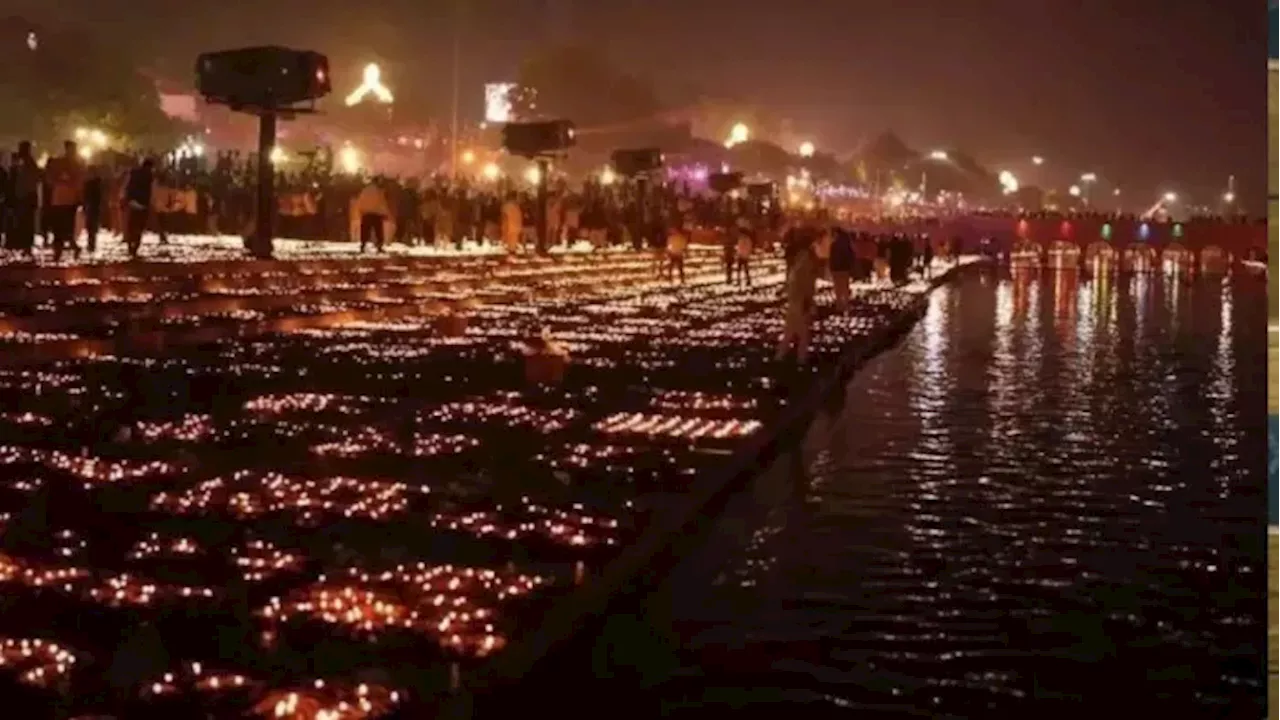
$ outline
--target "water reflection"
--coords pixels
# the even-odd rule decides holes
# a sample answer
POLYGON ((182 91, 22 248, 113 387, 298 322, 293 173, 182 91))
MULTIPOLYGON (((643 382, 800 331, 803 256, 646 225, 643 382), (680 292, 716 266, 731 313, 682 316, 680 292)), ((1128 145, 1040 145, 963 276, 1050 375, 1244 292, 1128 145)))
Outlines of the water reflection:
MULTIPOLYGON (((808 664, 809 685, 870 716, 886 708, 957 717, 996 717, 1054 708, 1117 714, 1119 708, 1174 711, 1181 715, 1262 717, 1263 547, 1258 531, 1263 506, 1264 411, 1255 390, 1265 380, 1265 285, 1255 280, 1124 278, 1016 270, 1008 277, 968 280, 933 297, 926 317, 898 348, 872 362, 851 386, 844 411, 818 446, 823 458, 805 499, 812 512, 791 519, 784 531, 754 536, 750 556, 778 558, 770 591, 752 596, 755 604, 788 609, 794 625, 828 627, 822 661, 808 664)), ((752 634, 751 621, 738 620, 738 633, 752 634)))

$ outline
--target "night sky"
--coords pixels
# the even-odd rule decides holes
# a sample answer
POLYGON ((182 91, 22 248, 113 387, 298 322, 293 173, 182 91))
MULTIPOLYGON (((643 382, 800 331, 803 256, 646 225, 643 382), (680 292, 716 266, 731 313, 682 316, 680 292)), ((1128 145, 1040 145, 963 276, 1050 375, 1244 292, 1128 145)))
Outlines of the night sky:
MULTIPOLYGON (((849 152, 860 139, 891 128, 919 148, 956 147, 969 150, 993 167, 1015 170, 1025 182, 1059 186, 1088 170, 1137 200, 1170 189, 1207 202, 1225 189, 1228 174, 1236 174, 1240 196, 1260 212, 1265 191, 1267 6, 1262 0, 969 0, 961 2, 882 0, 510 0, 462 0, 468 6, 463 73, 464 113, 480 116, 483 82, 512 79, 521 57, 554 38, 587 38, 606 47, 621 66, 650 75, 661 92, 697 90, 736 96, 774 108, 824 148, 849 152), (1048 159, 1040 177, 1033 175, 1028 158, 1039 153, 1048 159)), ((107 35, 134 38, 130 44, 185 68, 200 50, 270 42, 308 46, 329 53, 335 68, 355 74, 369 59, 383 61, 392 82, 448 103, 453 0, 240 0, 197 6, 166 0, 0 0, 0 8, 40 21, 55 11, 63 21, 79 17, 107 35)))

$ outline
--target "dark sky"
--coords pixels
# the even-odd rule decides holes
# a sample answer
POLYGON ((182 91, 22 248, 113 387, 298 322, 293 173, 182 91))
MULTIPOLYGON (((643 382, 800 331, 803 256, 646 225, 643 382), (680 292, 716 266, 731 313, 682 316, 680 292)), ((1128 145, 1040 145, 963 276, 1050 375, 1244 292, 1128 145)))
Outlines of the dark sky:
MULTIPOLYGON (((970 150, 993 167, 1007 167, 1031 181, 1060 185, 1089 170, 1136 198, 1171 189, 1204 199, 1221 192, 1232 173, 1244 198, 1261 198, 1265 190, 1266 2, 1255 0, 835 0, 462 0, 468 7, 463 77, 466 112, 480 114, 482 82, 512 78, 519 59, 558 32, 602 44, 621 65, 651 76, 660 89, 693 86, 750 98, 789 116, 822 147, 847 151, 861 138, 891 127, 917 147, 953 146, 970 150), (1027 161, 1036 153, 1048 158, 1041 178, 1033 177, 1027 161)), ((378 58, 396 83, 448 101, 452 0, 228 0, 191 5, 171 0, 0 0, 0 7, 35 18, 48 17, 51 4, 67 19, 79 12, 105 34, 126 38, 133 47, 179 58, 182 67, 200 50, 271 41, 312 47, 330 54, 336 71, 378 58)))

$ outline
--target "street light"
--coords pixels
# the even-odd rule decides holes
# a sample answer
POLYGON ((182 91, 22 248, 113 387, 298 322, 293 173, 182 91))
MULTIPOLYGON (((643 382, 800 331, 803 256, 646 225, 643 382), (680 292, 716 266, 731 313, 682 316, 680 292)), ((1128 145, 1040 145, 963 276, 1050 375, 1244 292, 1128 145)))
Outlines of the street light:
POLYGON ((799 155, 803 158, 810 158, 814 156, 816 149, 813 143, 805 140, 799 147, 799 155))
POLYGON ((930 159, 937 161, 946 161, 950 158, 947 152, 943 150, 933 150, 929 155, 930 159))
POLYGON ((1174 192, 1166 192, 1163 196, 1163 201, 1166 203, 1175 203, 1178 199, 1178 195, 1174 192))
POLYGON ((1223 202, 1229 205, 1235 202, 1235 193, 1231 191, 1228 191, 1223 194, 1223 202))
POLYGON ((731 148, 739 144, 746 142, 750 139, 750 130, 746 124, 739 122, 732 127, 729 134, 724 143, 725 148, 731 148))
POLYGON ((461 155, 461 160, 462 164, 466 165, 470 165, 475 162, 476 157, 474 151, 470 150, 465 150, 461 155))
POLYGON ((1032 157, 1032 161, 1034 165, 1039 166, 1044 165, 1045 159, 1041 156, 1036 155, 1032 157))
POLYGON ((1080 178, 1081 182, 1086 183, 1092 183, 1097 181, 1097 175, 1092 172, 1088 172, 1081 175, 1080 178))
POLYGON ((1069 195, 1073 197, 1079 198, 1081 195, 1081 189, 1079 185, 1071 185, 1068 190, 1069 195))
POLYGON ((612 167, 606 166, 602 171, 600 177, 600 181, 602 185, 612 185, 616 180, 616 174, 612 167))
POLYGON ((493 181, 499 178, 501 174, 501 171, 499 167, 496 163, 490 162, 485 165, 482 170, 482 175, 486 180, 493 181))

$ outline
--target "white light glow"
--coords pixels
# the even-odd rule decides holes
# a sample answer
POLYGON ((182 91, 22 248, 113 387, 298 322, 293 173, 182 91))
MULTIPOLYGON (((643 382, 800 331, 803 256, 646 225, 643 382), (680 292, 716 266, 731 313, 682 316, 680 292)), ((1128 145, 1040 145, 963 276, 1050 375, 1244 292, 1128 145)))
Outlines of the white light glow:
POLYGON ((394 101, 394 97, 390 90, 381 82, 381 71, 377 64, 371 63, 364 68, 361 84, 350 94, 346 98, 344 103, 348 106, 354 106, 372 95, 375 100, 381 103, 390 103, 394 101))
POLYGON ((359 172, 361 168, 361 155, 360 151, 350 145, 342 147, 339 153, 339 160, 340 168, 344 173, 354 174, 359 172))

